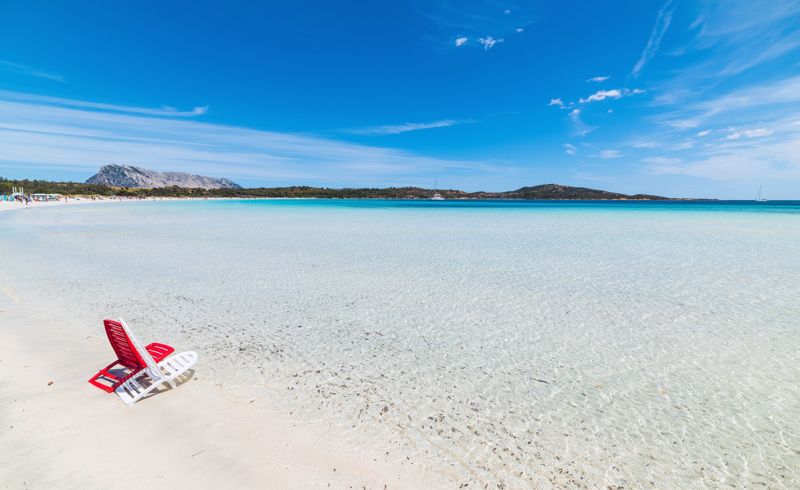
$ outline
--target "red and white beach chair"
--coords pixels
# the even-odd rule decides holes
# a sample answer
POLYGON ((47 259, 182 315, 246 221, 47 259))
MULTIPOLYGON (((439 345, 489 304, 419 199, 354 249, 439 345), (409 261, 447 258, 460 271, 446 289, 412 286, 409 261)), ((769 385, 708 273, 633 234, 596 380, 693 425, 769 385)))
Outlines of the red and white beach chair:
POLYGON ((175 380, 186 374, 198 360, 198 356, 193 350, 169 356, 174 350, 171 346, 153 342, 144 348, 121 318, 118 322, 113 320, 104 320, 105 329, 112 347, 119 358, 100 371, 88 382, 108 392, 114 391, 125 404, 132 404, 164 383, 176 388, 175 380))
MULTIPOLYGON (((112 392, 123 382, 133 375, 148 367, 133 343, 121 322, 106 319, 104 323, 106 333, 112 348, 117 356, 116 360, 101 370, 89 380, 91 384, 107 392, 112 392)), ((157 363, 173 352, 174 348, 165 344, 157 343, 151 343, 144 348, 157 363)))

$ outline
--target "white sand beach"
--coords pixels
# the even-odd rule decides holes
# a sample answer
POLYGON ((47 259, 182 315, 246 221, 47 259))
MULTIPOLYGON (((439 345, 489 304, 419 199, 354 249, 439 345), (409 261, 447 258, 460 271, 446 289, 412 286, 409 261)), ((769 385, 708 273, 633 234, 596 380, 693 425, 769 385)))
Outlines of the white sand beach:
MULTIPOLYGON (((56 206, 70 204, 63 201, 57 201, 39 202, 33 201, 27 204, 19 201, 6 201, 0 200, 0 211, 21 210, 21 209, 32 208, 56 206)), ((98 202, 99 201, 83 200, 73 201, 74 204, 94 202, 98 202)))
POLYGON ((129 407, 115 397, 91 386, 85 380, 112 358, 112 352, 98 323, 94 337, 77 336, 72 332, 83 331, 57 311, 33 310, 17 292, 5 285, 0 286, 0 398, 2 429, 0 433, 0 488, 167 488, 447 488, 446 478, 412 466, 400 467, 363 448, 350 446, 320 435, 312 424, 300 425, 269 413, 259 401, 237 400, 204 379, 206 365, 196 365, 196 378, 182 384, 175 390, 166 390, 129 407))
MULTIPOLYGON (((0 200, 0 211, 5 211, 31 209, 36 209, 44 207, 57 207, 96 204, 127 203, 139 202, 143 201, 139 199, 126 198, 122 199, 103 196, 97 196, 94 198, 89 197, 69 198, 62 198, 56 201, 31 201, 27 203, 16 201, 6 201, 0 200)), ((159 201, 182 200, 200 200, 200 198, 178 198, 168 197, 166 198, 158 198, 159 201)))
POLYGON ((66 199, 62 198, 56 201, 31 201, 27 203, 16 201, 0 201, 0 211, 6 211, 32 209, 36 209, 46 207, 55 207, 72 206, 109 203, 134 202, 139 200, 123 199, 123 200, 105 197, 99 197, 94 199, 87 197, 81 198, 70 198, 66 199))

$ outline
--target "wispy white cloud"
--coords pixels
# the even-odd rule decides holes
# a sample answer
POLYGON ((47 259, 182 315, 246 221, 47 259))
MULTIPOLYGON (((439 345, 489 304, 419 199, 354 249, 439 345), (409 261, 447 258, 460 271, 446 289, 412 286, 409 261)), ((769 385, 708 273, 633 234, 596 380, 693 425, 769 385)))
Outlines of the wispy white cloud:
POLYGON ((698 3, 699 13, 690 27, 695 36, 673 51, 687 62, 669 71, 671 75, 663 80, 652 83, 658 94, 652 102, 662 105, 687 104, 715 93, 722 84, 743 88, 743 84, 753 84, 752 80, 766 80, 770 75, 746 79, 737 78, 742 74, 753 69, 767 70, 774 68, 773 73, 791 73, 787 68, 800 56, 800 0, 727 0, 723 2, 706 1, 698 3))
POLYGON ((577 152, 577 147, 569 143, 566 143, 562 145, 564 149, 566 154, 571 155, 575 155, 577 152))
MULTIPOLYGON (((649 172, 658 175, 684 175, 703 178, 714 181, 731 181, 758 182, 766 180, 788 180, 795 181, 800 179, 800 162, 795 157, 790 161, 779 165, 769 156, 747 153, 732 153, 698 158, 685 163, 668 163, 649 166, 649 172)), ((800 151, 800 140, 792 140, 785 146, 790 147, 795 151, 800 151)))
POLYGON ((374 127, 352 129, 344 132, 353 134, 372 135, 391 135, 414 131, 447 127, 453 126, 461 124, 473 123, 473 120, 466 120, 445 119, 436 121, 419 123, 406 123, 394 125, 386 125, 374 127))
POLYGON ((667 31, 670 25, 674 11, 673 0, 667 0, 659 11, 657 15, 656 21, 646 45, 631 73, 634 78, 639 76, 639 75, 646 65, 655 55, 659 48, 663 38, 667 31))
POLYGON ((660 142, 649 139, 636 139, 629 143, 630 147, 638 149, 656 149, 662 146, 660 142))
POLYGON ((678 129, 691 129, 715 120, 722 122, 738 124, 741 120, 745 122, 764 118, 769 119, 779 117, 795 110, 794 106, 800 102, 800 77, 791 77, 735 89, 723 94, 694 102, 686 102, 676 105, 676 109, 663 112, 654 117, 656 122, 678 129))
POLYGON ((596 130, 597 128, 588 125, 584 123, 581 117, 581 109, 576 108, 569 112, 569 117, 573 127, 573 135, 580 136, 585 136, 590 133, 596 130))
POLYGON ((578 101, 581 103, 585 103, 598 101, 602 101, 606 99, 620 99, 623 95, 622 91, 617 89, 613 89, 611 90, 600 90, 591 95, 586 98, 582 98, 578 101))
POLYGON ((706 117, 722 113, 759 107, 766 107, 772 105, 800 102, 800 77, 793 77, 763 84, 736 89, 722 96, 715 97, 689 106, 698 110, 706 117))
POLYGON ((24 65, 11 62, 4 60, 0 60, 0 68, 5 70, 30 76, 65 83, 66 81, 63 76, 47 72, 39 69, 24 65))
POLYGON ((765 128, 755 128, 753 129, 748 129, 734 130, 727 135, 727 139, 732 140, 742 138, 752 138, 765 137, 773 134, 774 132, 772 130, 765 128))
POLYGON ((455 46, 458 47, 463 45, 467 43, 468 42, 468 38, 462 36, 455 39, 455 46))
POLYGON ((402 184, 448 172, 464 176, 488 176, 510 171, 513 165, 470 160, 452 160, 429 157, 398 149, 355 144, 323 137, 274 132, 200 122, 195 120, 139 114, 134 110, 96 110, 93 103, 81 101, 53 104, 22 93, 0 92, 0 168, 50 169, 59 168, 89 175, 105 162, 121 162, 161 170, 185 171, 272 183, 314 183, 330 185, 402 184))
POLYGON ((726 76, 741 73, 764 63, 781 57, 789 53, 796 51, 800 44, 800 31, 794 35, 785 38, 777 39, 763 50, 753 53, 751 57, 746 58, 733 61, 723 68, 719 73, 720 76, 726 76))
POLYGON ((674 165, 682 162, 683 160, 678 158, 674 158, 659 156, 653 157, 647 157, 643 159, 643 162, 649 165, 656 166, 674 165))
POLYGON ((586 80, 588 82, 595 82, 599 83, 607 80, 611 78, 610 76, 595 76, 597 77, 593 77, 586 80))
MULTIPOLYGON (((444 44, 452 47, 454 34, 469 38, 469 45, 480 37, 487 38, 486 33, 492 33, 491 38, 496 40, 503 37, 509 42, 508 36, 535 23, 539 16, 540 5, 534 2, 514 2, 501 5, 495 0, 480 0, 465 2, 458 0, 407 0, 410 7, 424 22, 423 26, 427 31, 423 37, 439 45, 444 44)), ((476 42, 475 45, 486 48, 476 42)))
POLYGON ((611 159, 618 158, 623 156, 619 150, 613 149, 606 149, 602 150, 595 155, 597 158, 606 159, 611 159))
POLYGON ((497 44, 505 42, 503 38, 496 39, 491 36, 487 36, 479 38, 479 43, 484 46, 484 50, 488 50, 492 48, 497 44))
MULTIPOLYGON (((772 182, 783 186, 800 184, 800 110, 795 108, 786 115, 770 120, 768 126, 733 127, 726 130, 715 130, 714 133, 727 133, 721 138, 705 138, 700 146, 695 145, 692 139, 670 139, 670 133, 666 134, 658 149, 662 155, 656 158, 645 159, 646 169, 651 173, 659 175, 683 175, 716 181, 763 182, 772 182), (671 150, 676 152, 683 150, 680 157, 662 154, 671 150)), ((703 130, 697 136, 707 136, 713 133, 703 130)), ((725 114, 720 119, 728 119, 731 115, 725 114)), ((674 137, 680 138, 681 132, 674 137)))
POLYGON ((514 30, 518 33, 520 33, 524 32, 524 28, 520 27, 519 27, 514 30))
POLYGON ((701 130, 703 131, 699 131, 697 134, 698 137, 704 137, 712 133, 712 130, 701 130))
POLYGON ((161 108, 148 108, 84 101, 54 97, 5 91, 0 90, 0 98, 8 98, 23 102, 73 108, 80 108, 101 111, 147 115, 149 116, 172 117, 191 117, 200 116, 206 114, 208 110, 208 106, 199 106, 187 111, 181 111, 171 107, 166 106, 161 108))
POLYGON ((673 128, 681 130, 697 128, 701 123, 699 120, 691 118, 682 118, 678 119, 671 119, 666 122, 666 124, 673 128))
POLYGON ((642 94, 646 92, 645 90, 637 88, 632 89, 622 88, 623 89, 599 90, 587 97, 579 99, 579 103, 583 104, 586 103, 602 101, 608 99, 618 99, 629 96, 642 94))
POLYGON ((724 3, 716 2, 706 2, 701 5, 702 9, 693 26, 697 33, 691 48, 697 51, 713 52, 714 56, 683 71, 681 75, 701 78, 724 77, 741 73, 755 67, 788 55, 800 49, 800 0, 785 0, 778 2, 771 0, 728 0, 724 3))
POLYGON ((549 100, 548 106, 553 106, 562 107, 565 105, 564 104, 561 98, 554 98, 549 100))

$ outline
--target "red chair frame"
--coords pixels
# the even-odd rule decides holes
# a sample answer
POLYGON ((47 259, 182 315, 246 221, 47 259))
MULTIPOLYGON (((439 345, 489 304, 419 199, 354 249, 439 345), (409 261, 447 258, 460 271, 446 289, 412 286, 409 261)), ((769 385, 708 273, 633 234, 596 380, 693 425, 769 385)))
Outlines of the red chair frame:
MULTIPOLYGON (((145 362, 122 326, 118 321, 106 319, 104 323, 106 333, 113 349, 118 359, 102 369, 89 380, 91 384, 107 392, 112 392, 121 384, 147 367, 145 362), (124 372, 120 377, 111 371, 117 365, 124 372)), ((173 347, 160 343, 152 343, 144 347, 157 364, 174 351, 173 347)))

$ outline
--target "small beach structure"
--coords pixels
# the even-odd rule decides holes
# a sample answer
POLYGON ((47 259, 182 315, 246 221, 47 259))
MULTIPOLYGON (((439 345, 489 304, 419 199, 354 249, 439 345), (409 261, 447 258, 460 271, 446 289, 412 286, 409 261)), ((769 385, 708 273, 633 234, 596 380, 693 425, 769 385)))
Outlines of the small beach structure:
POLYGON ((25 199, 24 189, 21 187, 12 187, 11 193, 7 195, 3 194, 3 201, 24 201, 25 199))
POLYGON ((41 202, 53 201, 57 201, 61 199, 61 194, 54 194, 36 193, 31 195, 31 197, 34 201, 41 202))
POLYGON ((93 385, 107 392, 115 392, 126 405, 134 403, 165 383, 176 389, 175 380, 187 373, 198 360, 198 355, 191 350, 170 356, 174 351, 173 347, 160 343, 151 343, 144 348, 122 319, 118 321, 106 319, 104 323, 106 333, 117 359, 94 375, 89 381, 93 385))

